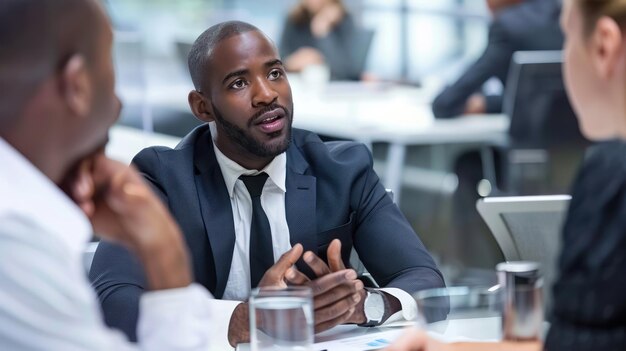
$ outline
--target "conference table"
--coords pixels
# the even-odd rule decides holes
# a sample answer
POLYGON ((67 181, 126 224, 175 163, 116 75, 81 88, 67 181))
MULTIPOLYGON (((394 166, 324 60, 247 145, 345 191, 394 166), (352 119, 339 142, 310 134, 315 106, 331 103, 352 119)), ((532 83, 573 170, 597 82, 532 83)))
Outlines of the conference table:
MULTIPOLYGON (((353 351, 376 350, 386 347, 406 331, 406 326, 415 325, 415 322, 405 322, 393 327, 379 327, 369 328, 350 325, 341 325, 316 335, 312 351, 353 351)), ((444 342, 474 341, 489 342, 495 342, 501 339, 501 317, 481 317, 479 318, 453 319, 439 322, 429 325, 428 332, 430 336, 444 342)), ((235 350, 240 351, 246 351, 250 350, 249 344, 239 344, 235 350)))

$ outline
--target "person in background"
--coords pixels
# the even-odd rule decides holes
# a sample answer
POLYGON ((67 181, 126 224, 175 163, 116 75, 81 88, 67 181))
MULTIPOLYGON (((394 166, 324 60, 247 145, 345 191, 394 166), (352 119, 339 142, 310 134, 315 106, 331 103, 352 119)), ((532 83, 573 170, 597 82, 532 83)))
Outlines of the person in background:
POLYGON ((483 84, 492 77, 498 78, 505 86, 512 56, 515 51, 542 50, 561 50, 563 42, 563 37, 558 25, 558 19, 560 11, 560 0, 486 0, 494 19, 490 26, 487 47, 479 59, 454 83, 443 90, 433 101, 432 108, 435 118, 449 118, 467 114, 500 113, 502 109, 502 95, 491 95, 485 96, 481 91, 483 84))
MULTIPOLYGON (((597 143, 588 150, 588 154, 573 186, 572 198, 563 230, 561 255, 558 262, 559 276, 553 288, 553 308, 550 328, 543 349, 550 351, 564 350, 577 351, 589 350, 602 351, 626 349, 626 224, 626 128, 626 42, 626 0, 565 0, 561 24, 566 36, 563 68, 567 91, 585 136, 597 143)), ((538 350, 543 346, 536 344, 442 344, 430 339, 422 332, 409 332, 387 351, 412 350, 489 350, 498 347, 502 350, 538 350)))
MULTIPOLYGON (((371 154, 365 145, 352 142, 323 142, 312 132, 292 128, 294 102, 284 66, 273 42, 257 28, 245 22, 231 21, 214 25, 197 38, 189 55, 189 68, 195 88, 187 97, 193 114, 206 123, 190 132, 176 148, 153 147, 142 150, 133 161, 170 209, 181 226, 191 250, 196 279, 219 299, 210 302, 226 320, 218 326, 221 346, 247 342, 249 327, 247 299, 251 288, 257 287, 259 278, 285 252, 296 246, 305 248, 303 259, 286 277, 291 284, 314 286, 315 331, 319 332, 343 323, 352 323, 371 326, 414 318, 416 306, 410 294, 423 289, 444 286, 443 278, 432 258, 399 209, 388 195, 373 168, 371 154), (347 269, 352 248, 356 249, 361 260, 381 288, 366 289, 353 270, 347 269)), ((90 276, 100 296, 107 322, 121 327, 129 336, 134 334, 138 308, 137 301, 145 286, 142 269, 129 254, 117 246, 106 244, 98 246, 90 276)))
POLYGON ((288 71, 300 72, 310 65, 326 65, 330 68, 331 80, 361 80, 362 68, 352 48, 355 36, 358 30, 352 18, 340 0, 301 0, 291 11, 285 24, 279 46, 280 55, 284 58, 285 67, 288 71))
MULTIPOLYGON (((496 77, 506 84, 510 63, 513 53, 520 50, 561 50, 563 42, 563 35, 558 23, 561 6, 560 0, 485 0, 494 18, 489 30, 488 44, 482 56, 453 84, 445 88, 433 102, 432 107, 434 115, 439 118, 449 118, 469 114, 498 113, 502 108, 502 95, 486 96, 480 92, 483 85, 489 78, 496 77)), ((478 193, 479 182, 485 178, 483 160, 480 150, 468 150, 461 153, 454 161, 453 169, 458 178, 458 186, 452 198, 452 231, 454 240, 450 240, 450 248, 452 264, 477 268, 489 268, 502 259, 495 242, 476 210, 471 209, 479 198, 486 195, 478 193)), ((506 191, 516 191, 509 188, 509 179, 514 174, 509 174, 507 150, 500 147, 494 147, 484 151, 491 153, 494 161, 495 181, 491 186, 506 191)))

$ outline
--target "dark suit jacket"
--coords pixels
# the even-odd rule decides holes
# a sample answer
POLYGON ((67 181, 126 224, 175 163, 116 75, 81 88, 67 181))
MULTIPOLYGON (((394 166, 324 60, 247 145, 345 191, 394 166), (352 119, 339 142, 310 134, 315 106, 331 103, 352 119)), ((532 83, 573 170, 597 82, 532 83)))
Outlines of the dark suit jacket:
MULTIPOLYGON (((496 77, 502 81, 505 86, 513 53, 517 51, 542 50, 561 50, 563 43, 563 35, 559 25, 560 3, 556 0, 525 0, 521 4, 509 7, 497 13, 490 27, 487 47, 480 58, 453 84, 445 88, 435 99, 432 106, 435 117, 440 118, 448 118, 461 115, 464 111, 466 100, 473 94, 479 92, 483 84, 492 77, 496 77)), ((487 96, 487 113, 498 113, 502 111, 502 96, 487 96)))
MULTIPOLYGON (((286 198, 286 215, 292 244, 301 243, 305 250, 312 250, 325 260, 327 247, 332 239, 339 238, 342 242, 342 257, 348 267, 350 250, 355 247, 366 268, 381 286, 396 287, 411 293, 421 289, 445 286, 442 277, 431 257, 399 209, 391 200, 372 168, 372 157, 364 145, 351 142, 322 142, 316 134, 294 128, 292 142, 287 151, 286 198)), ((235 241, 234 225, 230 200, 213 148, 208 124, 193 130, 174 150, 164 147, 151 147, 140 152, 133 161, 168 206, 181 227, 193 259, 192 264, 196 281, 204 286, 218 299, 223 296, 230 269, 235 241)), ((134 339, 138 299, 146 283, 138 263, 124 248, 102 242, 95 255, 90 274, 93 284, 99 295, 107 324, 121 329, 134 339)), ((297 267, 306 272, 311 272, 300 261, 297 267)))

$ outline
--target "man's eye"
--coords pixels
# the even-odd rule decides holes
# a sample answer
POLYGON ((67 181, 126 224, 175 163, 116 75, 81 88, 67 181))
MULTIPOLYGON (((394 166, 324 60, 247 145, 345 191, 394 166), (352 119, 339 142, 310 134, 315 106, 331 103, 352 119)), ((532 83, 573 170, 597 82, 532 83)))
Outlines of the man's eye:
POLYGON ((241 88, 245 87, 245 81, 240 79, 241 80, 237 80, 231 84, 231 88, 237 89, 241 89, 241 88))
POLYGON ((282 76, 282 72, 276 68, 269 73, 269 78, 274 80, 280 78, 282 76))

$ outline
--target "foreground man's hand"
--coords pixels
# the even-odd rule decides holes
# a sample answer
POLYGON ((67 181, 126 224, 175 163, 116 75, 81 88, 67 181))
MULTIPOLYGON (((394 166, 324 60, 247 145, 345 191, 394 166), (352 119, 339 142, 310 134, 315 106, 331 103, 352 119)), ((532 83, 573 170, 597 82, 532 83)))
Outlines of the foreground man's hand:
POLYGON ((356 271, 350 269, 346 269, 341 259, 341 242, 336 239, 331 242, 327 252, 329 266, 311 251, 304 253, 305 261, 316 275, 318 279, 312 280, 295 268, 290 269, 286 277, 289 283, 295 285, 306 285, 313 288, 315 316, 315 333, 329 329, 337 325, 347 323, 362 323, 366 321, 363 306, 365 295, 364 285, 357 277, 356 271))
POLYGON ((120 243, 132 251, 138 256, 144 267, 149 288, 153 290, 169 289, 188 286, 193 281, 187 253, 180 230, 168 211, 155 194, 150 189, 136 170, 119 162, 108 159, 103 152, 98 152, 78 165, 63 187, 90 219, 96 233, 104 239, 120 243))
MULTIPOLYGON (((283 254, 280 258, 264 275, 259 283, 259 287, 279 287, 286 288, 285 275, 302 255, 303 249, 302 245, 296 243, 290 250, 283 254)), ((249 342, 249 306, 247 301, 238 305, 233 312, 229 325, 228 339, 231 346, 235 347, 238 343, 249 342)))

